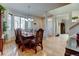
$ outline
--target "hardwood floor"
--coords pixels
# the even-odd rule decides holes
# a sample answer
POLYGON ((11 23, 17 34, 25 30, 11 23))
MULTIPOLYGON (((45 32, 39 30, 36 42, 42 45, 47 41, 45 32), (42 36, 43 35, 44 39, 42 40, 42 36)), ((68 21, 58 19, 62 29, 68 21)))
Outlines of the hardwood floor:
POLYGON ((66 42, 65 40, 60 39, 56 37, 49 37, 49 39, 48 37, 46 41, 45 39, 44 45, 44 49, 47 55, 50 56, 63 56, 65 52, 66 42), (46 43, 47 43, 47 44, 46 45, 46 43))
POLYGON ((10 41, 12 42, 7 43, 4 45, 4 49, 3 56, 64 56, 66 44, 66 41, 58 38, 56 37, 50 37, 46 38, 45 40, 45 37, 43 43, 44 49, 42 50, 41 51, 40 47, 37 47, 38 52, 37 53, 36 55, 34 52, 34 50, 30 49, 25 48, 27 49, 24 49, 23 53, 21 50, 22 49, 17 49, 17 47, 15 43, 15 41, 10 41))

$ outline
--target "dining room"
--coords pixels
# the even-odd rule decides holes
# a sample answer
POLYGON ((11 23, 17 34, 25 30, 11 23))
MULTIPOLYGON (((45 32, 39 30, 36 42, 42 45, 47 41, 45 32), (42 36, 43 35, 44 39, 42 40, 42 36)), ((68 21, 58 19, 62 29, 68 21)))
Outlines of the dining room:
POLYGON ((55 19, 52 14, 49 14, 48 11, 64 6, 68 4, 69 3, 44 3, 46 4, 42 3, 33 3, 35 4, 29 3, 30 4, 26 3, 19 3, 21 4, 15 3, 3 3, 0 5, 4 6, 5 10, 4 9, 4 14, 2 16, 0 20, 3 20, 3 23, 1 22, 0 24, 3 24, 3 27, 4 28, 0 27, 5 30, 1 30, 1 33, 2 31, 1 35, 4 40, 5 41, 1 40, 5 43, 2 43, 2 49, 4 50, 1 50, 1 55, 18 56, 53 56, 60 55, 64 56, 66 44, 66 41, 64 40, 62 40, 57 37, 55 37, 56 33, 56 27, 55 23, 56 25, 55 21, 56 23, 55 19), (60 49, 61 51, 58 50, 60 49))

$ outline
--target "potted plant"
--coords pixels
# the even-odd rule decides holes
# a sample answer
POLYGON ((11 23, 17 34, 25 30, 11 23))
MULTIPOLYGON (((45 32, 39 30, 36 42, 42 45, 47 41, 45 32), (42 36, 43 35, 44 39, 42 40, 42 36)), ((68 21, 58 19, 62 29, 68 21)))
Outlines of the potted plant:
POLYGON ((3 29, 4 39, 7 39, 7 32, 6 34, 7 28, 7 21, 5 19, 3 22, 3 29))
POLYGON ((4 44, 3 46, 4 42, 4 41, 2 37, 5 35, 2 33, 2 25, 1 27, 2 23, 3 17, 5 9, 1 4, 0 6, 0 27, 1 31, 0 32, 1 32, 0 39, 0 51, 2 55, 3 53, 3 48, 4 44))
POLYGON ((0 6, 0 10, 1 14, 4 14, 5 9, 1 4, 0 6))
POLYGON ((0 6, 0 11, 2 16, 3 24, 3 34, 2 35, 4 39, 7 39, 7 32, 6 34, 7 28, 7 21, 5 19, 4 13, 6 9, 1 5, 0 6))

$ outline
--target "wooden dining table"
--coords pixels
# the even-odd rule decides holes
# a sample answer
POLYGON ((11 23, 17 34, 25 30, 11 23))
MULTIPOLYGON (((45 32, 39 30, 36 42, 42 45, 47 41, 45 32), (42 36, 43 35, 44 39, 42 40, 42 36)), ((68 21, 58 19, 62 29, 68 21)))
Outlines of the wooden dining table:
POLYGON ((35 34, 32 32, 25 32, 21 34, 23 35, 21 36, 23 36, 30 39, 30 38, 35 37, 35 34))
POLYGON ((31 43, 31 39, 32 41, 35 37, 35 35, 31 32, 25 32, 23 33, 22 34, 22 39, 26 45, 27 46, 29 47, 29 43, 31 43))

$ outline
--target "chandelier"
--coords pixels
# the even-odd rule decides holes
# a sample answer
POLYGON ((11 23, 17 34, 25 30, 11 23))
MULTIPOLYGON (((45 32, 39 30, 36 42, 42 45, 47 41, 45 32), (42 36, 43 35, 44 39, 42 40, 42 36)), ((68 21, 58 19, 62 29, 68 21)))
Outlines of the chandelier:
POLYGON ((27 6, 28 10, 28 15, 27 13, 26 21, 33 21, 33 19, 30 14, 30 10, 31 6, 27 6))

